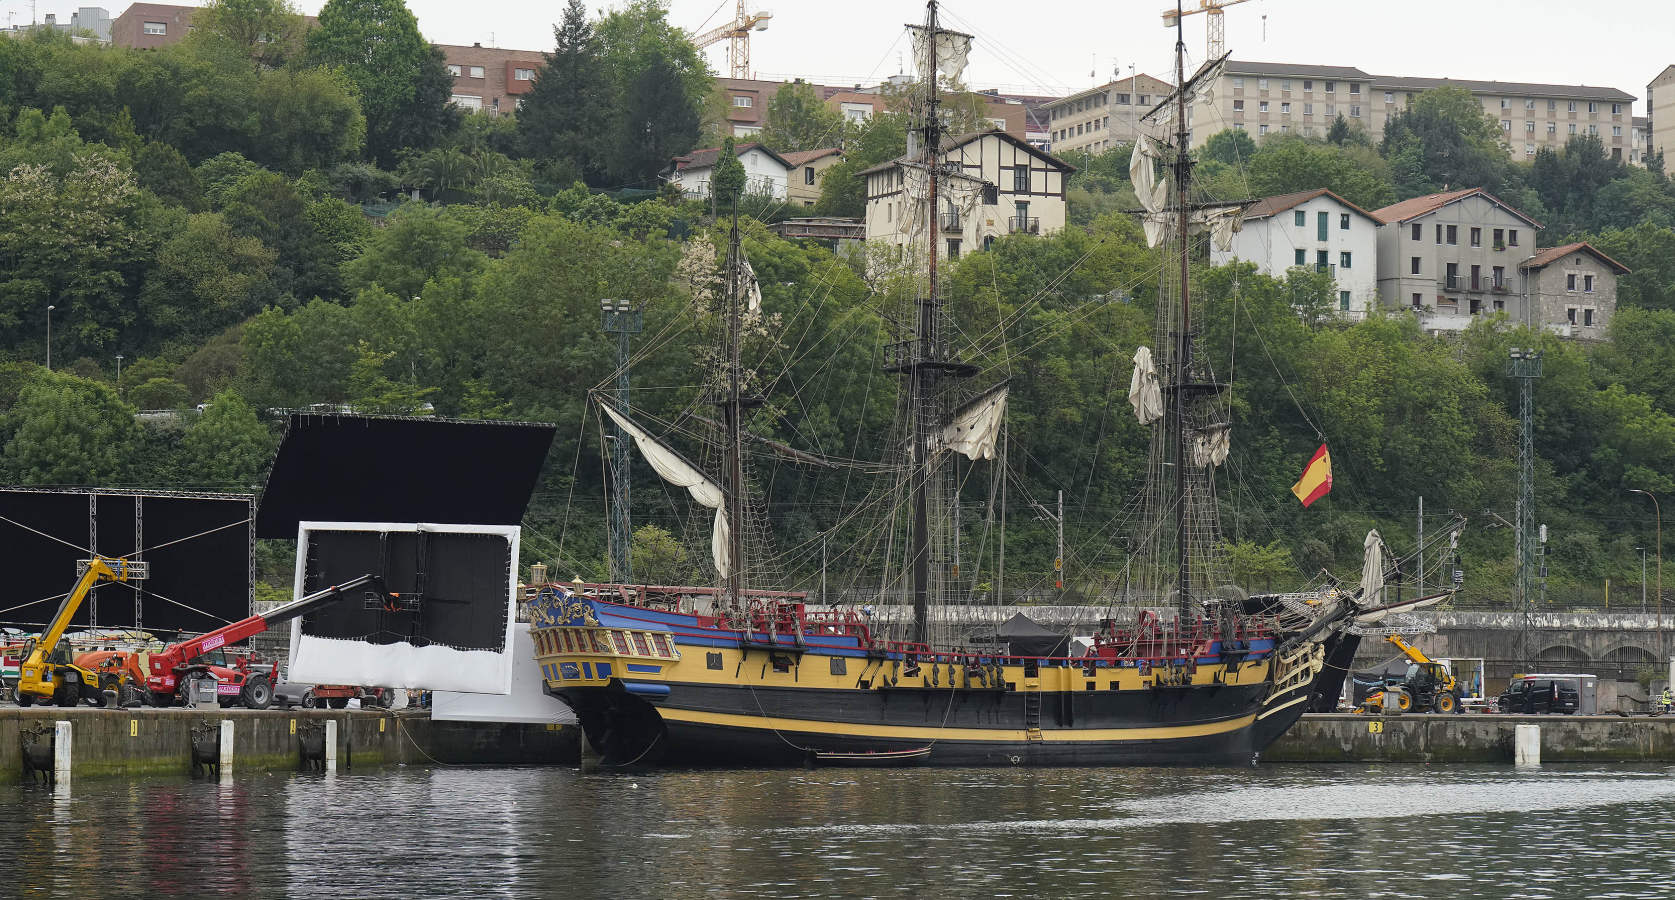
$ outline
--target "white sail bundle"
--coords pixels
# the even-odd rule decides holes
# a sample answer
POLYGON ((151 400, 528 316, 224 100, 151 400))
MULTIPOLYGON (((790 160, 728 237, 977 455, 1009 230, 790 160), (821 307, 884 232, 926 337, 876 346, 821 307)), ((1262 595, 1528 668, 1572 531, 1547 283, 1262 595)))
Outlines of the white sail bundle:
POLYGON ((1198 431, 1194 438, 1194 463, 1200 467, 1217 467, 1225 462, 1230 452, 1230 425, 1220 424, 1207 427, 1198 431))
POLYGON ((747 300, 747 309, 751 315, 760 314, 762 303, 762 294, 759 281, 747 256, 740 251, 739 256, 741 287, 747 300))
POLYGON ((1384 576, 1384 545, 1380 535, 1375 528, 1369 531, 1364 542, 1364 563, 1361 583, 1360 606, 1383 606, 1385 585, 1384 576))
POLYGON ((954 412, 948 423, 931 437, 931 454, 949 450, 962 454, 972 461, 995 459, 997 442, 1004 420, 1009 389, 1003 386, 983 394, 954 412))
MULTIPOLYGON (((1130 178, 1143 212, 1141 218, 1148 246, 1158 247, 1178 230, 1178 212, 1167 207, 1168 186, 1156 178, 1156 164, 1161 158, 1161 149, 1156 141, 1142 136, 1137 140, 1130 164, 1130 178)), ((1189 229, 1192 234, 1208 232, 1219 250, 1231 250, 1232 235, 1241 229, 1244 206, 1239 204, 1191 210, 1189 217, 1189 229)))
POLYGON ((1134 355, 1134 368, 1128 398, 1141 425, 1149 425, 1162 417, 1164 412, 1161 388, 1150 348, 1141 345, 1134 355))
MULTIPOLYGON (((972 40, 972 35, 937 28, 934 43, 936 68, 937 72, 956 82, 960 80, 967 62, 972 40)), ((927 55, 932 46, 930 29, 920 26, 909 26, 911 34, 915 71, 921 73, 926 71, 928 61, 927 55)))
POLYGON ((617 411, 609 403, 601 403, 602 408, 613 421, 633 438, 636 446, 657 474, 669 483, 686 489, 695 501, 716 511, 712 539, 712 557, 719 576, 725 578, 732 573, 729 533, 730 529, 724 504, 725 492, 677 452, 658 441, 643 429, 617 411))

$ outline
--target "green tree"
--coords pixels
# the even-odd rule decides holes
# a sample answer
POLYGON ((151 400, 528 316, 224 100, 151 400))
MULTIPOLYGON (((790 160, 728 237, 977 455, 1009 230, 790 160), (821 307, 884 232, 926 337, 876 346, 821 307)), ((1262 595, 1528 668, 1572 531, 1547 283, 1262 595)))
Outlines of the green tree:
POLYGON ((243 329, 240 341, 244 362, 242 394, 258 407, 299 407, 322 402, 339 403, 348 399, 350 371, 360 357, 355 336, 356 326, 351 310, 324 300, 315 300, 289 314, 273 306, 254 317, 243 329))
POLYGON ((618 111, 609 138, 613 144, 610 174, 621 185, 655 187, 657 173, 675 156, 691 149, 697 140, 701 107, 710 90, 711 77, 703 59, 686 34, 667 21, 667 0, 631 0, 603 17, 593 29, 599 41, 601 66, 607 74, 618 111))
POLYGON ((1249 190, 1257 196, 1268 196, 1325 187, 1364 209, 1376 209, 1394 202, 1396 198, 1384 160, 1371 148, 1353 145, 1344 146, 1315 142, 1303 138, 1282 135, 1269 138, 1248 165, 1249 190))
POLYGON ((743 194, 747 178, 745 170, 738 158, 733 138, 727 137, 723 143, 712 171, 710 182, 712 207, 716 215, 725 215, 733 208, 743 194))
POLYGON ((341 295, 341 282, 337 269, 335 248, 326 242, 309 217, 310 205, 285 178, 276 174, 263 172, 242 178, 226 193, 226 204, 221 213, 235 234, 254 238, 277 253, 272 276, 275 291, 299 301, 317 297, 336 297, 341 295))
POLYGON ((164 217, 167 236, 160 241, 154 265, 147 278, 142 292, 143 324, 152 344, 179 338, 196 344, 259 311, 265 301, 273 299, 269 274, 277 255, 255 238, 235 234, 220 214, 212 213, 164 217))
POLYGON ((1644 222, 1628 228, 1605 231, 1590 239, 1594 246, 1630 269, 1629 273, 1618 278, 1618 307, 1635 306, 1651 309, 1675 309, 1675 229, 1644 222))
POLYGON ((1405 108, 1386 120, 1381 150, 1397 174, 1396 187, 1398 195, 1404 198, 1446 189, 1455 190, 1476 186, 1500 192, 1510 166, 1501 129, 1485 114, 1479 100, 1469 91, 1461 87, 1445 86, 1423 92, 1405 108))
POLYGON ((348 388, 350 403, 357 411, 390 415, 414 415, 424 411, 425 398, 434 393, 434 388, 422 387, 390 378, 387 372, 389 362, 396 355, 390 351, 375 351, 363 340, 357 347, 357 357, 350 369, 348 388))
POLYGON ((629 554, 631 567, 636 579, 644 583, 657 584, 681 584, 691 577, 693 567, 689 564, 685 547, 669 532, 653 524, 645 524, 633 531, 629 554))
POLYGON ((1296 573, 1295 564, 1290 549, 1277 540, 1265 545, 1249 540, 1227 543, 1226 548, 1235 582, 1249 590, 1256 590, 1259 584, 1263 591, 1271 590, 1274 578, 1296 573))
POLYGON ((459 125, 459 113, 450 103, 453 82, 440 50, 426 42, 415 19, 402 0, 328 0, 319 13, 318 26, 309 32, 306 39, 307 55, 312 64, 339 68, 355 88, 366 123, 367 152, 384 167, 393 164, 400 148, 424 149, 434 145, 459 125))
POLYGON ((261 140, 254 144, 254 161, 280 171, 296 174, 311 168, 326 169, 359 156, 368 127, 346 78, 326 69, 288 69, 262 73, 255 95, 261 140))
POLYGON ((386 226, 374 233, 362 254, 344 266, 345 279, 352 292, 376 286, 403 300, 418 297, 427 283, 446 278, 469 278, 482 271, 488 261, 483 254, 466 246, 467 227, 438 208, 415 203, 404 206, 386 220, 386 226))
POLYGON ((246 54, 259 65, 271 68, 280 67, 301 49, 306 23, 300 12, 286 0, 211 0, 193 14, 192 25, 186 39, 189 44, 220 43, 246 54))
POLYGON ((860 173, 873 166, 901 157, 906 151, 906 120, 894 112, 874 115, 846 147, 843 161, 827 169, 821 180, 821 192, 817 207, 820 215, 847 217, 865 216, 865 182, 860 173))
POLYGON ((799 79, 780 86, 768 104, 763 127, 759 137, 760 142, 780 153, 839 146, 845 133, 843 115, 824 104, 811 85, 799 79))
MULTIPOLYGON (((1211 135, 1200 152, 1204 159, 1216 161, 1228 166, 1241 167, 1248 165, 1257 152, 1257 146, 1254 140, 1245 130, 1228 128, 1211 135)), ((1126 181, 1126 170, 1122 175, 1126 181)))
POLYGON ((530 90, 523 98, 516 117, 518 138, 526 156, 552 164, 560 161, 574 168, 575 175, 592 184, 601 184, 606 168, 606 156, 600 142, 610 117, 612 86, 601 64, 599 42, 587 18, 584 0, 570 0, 560 24, 554 27, 555 49, 549 53, 530 90))
POLYGON ((208 487, 247 489, 254 487, 278 443, 273 435, 258 419, 255 411, 236 392, 229 390, 217 394, 207 405, 202 414, 181 439, 181 465, 186 478, 193 484, 208 487))
POLYGON ((126 473, 128 455, 138 437, 133 408, 121 402, 111 387, 67 374, 39 370, 24 384, 6 419, 11 436, 0 455, 6 479, 13 483, 31 485, 103 485, 121 481, 126 473))

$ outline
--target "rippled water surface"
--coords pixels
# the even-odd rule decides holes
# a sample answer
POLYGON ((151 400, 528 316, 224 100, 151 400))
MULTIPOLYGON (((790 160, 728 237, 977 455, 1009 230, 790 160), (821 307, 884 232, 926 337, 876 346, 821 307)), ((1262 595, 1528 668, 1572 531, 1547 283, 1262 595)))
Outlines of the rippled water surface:
POLYGON ((740 771, 584 775, 559 769, 406 768, 349 774, 242 774, 225 783, 167 778, 77 781, 66 799, 38 786, 0 789, 0 896, 503 897, 897 896, 966 898, 1078 896, 1592 898, 1675 896, 1675 771, 1660 768, 1343 766, 1237 770, 1058 770, 740 771))

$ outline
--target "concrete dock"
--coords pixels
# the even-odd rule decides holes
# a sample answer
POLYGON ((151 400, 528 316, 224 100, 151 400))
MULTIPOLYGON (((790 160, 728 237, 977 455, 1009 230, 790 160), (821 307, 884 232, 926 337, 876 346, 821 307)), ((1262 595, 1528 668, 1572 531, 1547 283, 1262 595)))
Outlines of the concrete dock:
POLYGON ((1540 729, 1540 760, 1551 763, 1675 762, 1675 716, 1657 717, 1467 714, 1411 714, 1392 716, 1341 714, 1308 714, 1262 755, 1265 762, 1353 762, 1512 763, 1517 725, 1537 725, 1540 729))
POLYGON ((200 743, 218 751, 226 723, 231 723, 231 752, 226 758, 233 772, 294 770, 302 767, 310 738, 320 746, 327 721, 335 724, 335 764, 340 772, 396 764, 576 764, 579 759, 579 731, 573 726, 514 725, 431 720, 428 710, 247 710, 50 708, 0 707, 0 783, 18 782, 24 775, 25 741, 39 745, 41 731, 49 742, 57 722, 70 723, 70 771, 72 778, 147 775, 190 775, 193 771, 194 730, 200 743))

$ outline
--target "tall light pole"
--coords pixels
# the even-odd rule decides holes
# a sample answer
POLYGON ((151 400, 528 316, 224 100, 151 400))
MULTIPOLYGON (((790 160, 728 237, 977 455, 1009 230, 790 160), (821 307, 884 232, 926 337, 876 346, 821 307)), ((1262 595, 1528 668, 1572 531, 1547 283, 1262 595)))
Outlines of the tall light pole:
POLYGON ((46 322, 47 326, 46 349, 45 365, 47 370, 51 372, 52 366, 51 354, 52 350, 52 313, 55 309, 55 305, 48 305, 46 308, 47 313, 46 322))
POLYGON ((1643 494, 1653 501, 1656 520, 1656 592, 1658 597, 1657 610, 1657 628, 1659 636, 1660 653, 1664 648, 1662 612, 1663 608, 1663 598, 1661 588, 1661 506, 1657 498, 1652 492, 1639 489, 1630 489, 1629 493, 1643 494))
POLYGON ((1646 548, 1642 547, 1636 547, 1635 550, 1639 552, 1642 557, 1642 577, 1641 581, 1642 591, 1642 612, 1644 615, 1647 611, 1646 559, 1646 548))
POLYGON ((116 388, 120 399, 122 394, 121 375, 121 367, 124 356, 120 354, 115 355, 116 367, 116 388))
POLYGON ((1518 597, 1522 618, 1521 657, 1525 666, 1533 665, 1531 642, 1533 627, 1532 578, 1534 574, 1536 550, 1534 510, 1533 383, 1542 375, 1542 353, 1538 348, 1510 348, 1507 374, 1519 381, 1519 472, 1518 495, 1515 514, 1515 548, 1517 556, 1518 597))
MULTIPOLYGON (((633 581, 629 550, 631 538, 630 526, 629 434, 619 425, 614 427, 611 457, 612 492, 609 543, 610 576, 618 584, 633 581)), ((629 347, 630 335, 643 329, 643 311, 634 309, 628 300, 602 299, 600 303, 602 314, 602 330, 618 336, 616 399, 617 410, 626 417, 630 412, 630 364, 629 347)))

